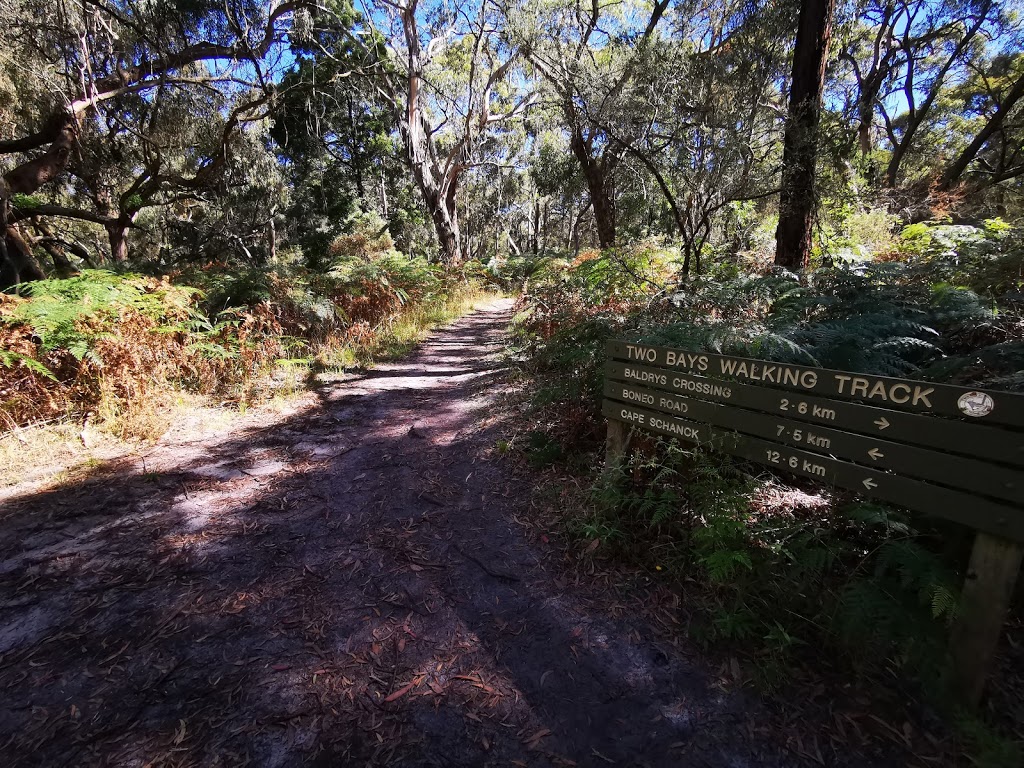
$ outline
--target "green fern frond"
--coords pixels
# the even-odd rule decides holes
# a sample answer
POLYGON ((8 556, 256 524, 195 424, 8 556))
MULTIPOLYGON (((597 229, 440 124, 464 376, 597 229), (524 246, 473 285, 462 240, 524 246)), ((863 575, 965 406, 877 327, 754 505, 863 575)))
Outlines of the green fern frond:
POLYGON ((52 381, 57 381, 57 378, 49 368, 41 362, 29 356, 11 351, 0 350, 0 366, 11 368, 18 364, 22 365, 26 368, 52 381))
POLYGON ((932 616, 937 619, 941 617, 946 617, 947 623, 953 621, 958 613, 959 603, 957 596, 948 588, 942 585, 934 585, 933 588, 931 602, 932 616))

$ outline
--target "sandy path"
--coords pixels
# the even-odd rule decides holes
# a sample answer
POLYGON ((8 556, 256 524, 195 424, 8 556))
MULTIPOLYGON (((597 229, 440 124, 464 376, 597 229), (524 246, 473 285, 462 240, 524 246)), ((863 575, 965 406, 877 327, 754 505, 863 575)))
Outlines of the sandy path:
POLYGON ((0 525, 0 765, 392 765, 425 766, 788 765, 800 762, 756 729, 757 709, 747 697, 720 692, 678 652, 661 647, 641 620, 612 620, 556 572, 516 519, 528 507, 530 478, 516 477, 494 451, 501 432, 491 417, 505 390, 496 358, 512 310, 508 301, 495 303, 435 334, 410 357, 322 390, 320 406, 300 415, 191 443, 180 441, 117 463, 88 481, 4 501, 0 525))

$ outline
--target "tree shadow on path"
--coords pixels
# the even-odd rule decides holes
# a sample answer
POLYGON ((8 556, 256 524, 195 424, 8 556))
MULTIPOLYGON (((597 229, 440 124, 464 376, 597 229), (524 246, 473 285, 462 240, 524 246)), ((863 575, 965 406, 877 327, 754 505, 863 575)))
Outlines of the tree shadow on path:
POLYGON ((508 301, 475 313, 435 336, 407 359, 320 389, 320 407, 271 425, 238 432, 209 445, 168 446, 106 468, 90 479, 6 502, 0 525, 0 765, 248 765, 558 766, 792 765, 802 762, 755 728, 759 705, 741 694, 722 694, 698 665, 659 644, 642 620, 612 620, 558 575, 516 520, 529 505, 530 485, 493 454, 501 426, 494 412, 505 390, 503 372, 488 355, 499 347, 512 310, 508 301))

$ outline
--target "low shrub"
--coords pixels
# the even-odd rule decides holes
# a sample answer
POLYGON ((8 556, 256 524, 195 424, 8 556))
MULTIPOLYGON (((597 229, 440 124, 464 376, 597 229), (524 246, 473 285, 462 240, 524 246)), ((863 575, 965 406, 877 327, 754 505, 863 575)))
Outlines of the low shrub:
POLYGON ((777 477, 760 466, 644 436, 634 437, 642 449, 628 463, 594 476, 603 449, 604 421, 600 412, 606 343, 610 338, 875 374, 1024 391, 1024 314, 1017 296, 1020 252, 1013 233, 991 223, 951 229, 943 224, 916 225, 887 245, 884 221, 874 221, 878 258, 841 261, 796 275, 770 267, 746 271, 735 261, 682 281, 671 269, 644 268, 650 279, 630 278, 637 266, 613 253, 533 265, 517 318, 515 357, 531 383, 528 425, 515 440, 531 463, 589 475, 590 494, 586 504, 566 522, 583 540, 600 540, 604 551, 685 589, 694 616, 689 628, 698 637, 744 650, 758 659, 756 677, 769 688, 787 680, 787 668, 829 652, 828 666, 843 658, 859 672, 937 690, 949 624, 955 615, 969 530, 909 515, 882 504, 856 503, 852 494, 837 494, 806 482, 777 477))
POLYGON ((395 252, 387 238, 337 241, 329 270, 316 273, 297 265, 241 269, 215 264, 162 279, 90 269, 70 278, 29 283, 24 296, 0 295, 0 401, 4 430, 16 426, 94 412, 109 429, 125 437, 152 437, 162 432, 168 420, 159 414, 175 387, 217 396, 223 401, 247 404, 272 392, 269 373, 278 367, 340 368, 369 363, 376 355, 397 354, 409 348, 433 324, 450 320, 481 295, 475 283, 442 280, 437 267, 395 252))

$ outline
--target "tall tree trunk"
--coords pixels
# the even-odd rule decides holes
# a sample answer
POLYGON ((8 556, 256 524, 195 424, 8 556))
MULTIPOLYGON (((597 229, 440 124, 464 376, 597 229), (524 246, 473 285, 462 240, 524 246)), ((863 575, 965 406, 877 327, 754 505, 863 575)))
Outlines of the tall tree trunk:
POLYGON ((128 225, 119 219, 109 224, 105 225, 110 249, 111 261, 116 264, 123 264, 127 262, 128 256, 128 250, 127 233, 128 225))
POLYGON ((802 0, 794 56, 788 118, 785 131, 779 219, 776 235, 777 246, 775 264, 791 269, 799 269, 806 265, 811 249, 811 230, 813 221, 815 197, 814 189, 818 134, 825 69, 833 22, 835 0, 802 0))
POLYGON ((865 93, 860 95, 860 100, 858 106, 858 141, 861 157, 866 160, 872 152, 873 148, 871 133, 874 117, 874 95, 865 93))
POLYGON ((872 186, 877 182, 879 168, 876 159, 872 156, 873 150, 872 131, 874 116, 874 100, 878 91, 874 93, 861 94, 858 110, 859 119, 858 130, 858 141, 863 170, 867 183, 872 186))
POLYGON ((592 177, 588 175, 588 182, 593 198, 593 208, 599 244, 602 249, 614 247, 616 239, 616 218, 614 201, 607 191, 607 186, 601 173, 592 177))
POLYGON ((541 228, 541 239, 540 246, 541 252, 547 253, 547 240, 549 232, 549 203, 548 199, 545 199, 543 208, 543 212, 541 228))
POLYGON ((617 158, 606 149, 605 156, 600 159, 593 157, 591 143, 585 140, 577 123, 578 118, 575 114, 575 107, 569 105, 566 109, 571 111, 568 115, 572 128, 570 142, 570 149, 579 162, 590 193, 597 231, 599 244, 602 249, 614 247, 616 238, 616 216, 614 196, 611 174, 617 158))
POLYGON ((454 193, 450 195, 451 203, 449 208, 449 200, 443 197, 424 179, 422 173, 413 173, 417 181, 431 215, 441 252, 442 262, 447 266, 456 266, 464 261, 461 246, 461 233, 457 210, 454 204, 454 193))
POLYGON ((272 214, 268 221, 267 238, 268 258, 271 263, 275 263, 277 256, 277 235, 275 218, 272 214))
MULTIPOLYGON (((443 264, 450 267, 464 262, 456 203, 460 158, 454 158, 454 167, 450 169, 441 168, 432 150, 432 132, 424 114, 419 100, 422 81, 418 47, 410 50, 407 115, 397 114, 407 160, 417 186, 420 190, 431 216, 439 242, 443 264)), ((407 38, 412 42, 417 38, 411 35, 407 38)))
POLYGON ((358 196, 361 202, 365 199, 363 159, 357 145, 359 132, 355 121, 353 103, 351 92, 347 94, 347 105, 350 134, 350 149, 351 167, 355 174, 355 178, 358 196))
POLYGON ((539 247, 541 220, 541 203, 539 199, 535 199, 533 203, 533 207, 528 246, 530 251, 533 255, 537 255, 539 251, 539 247))

